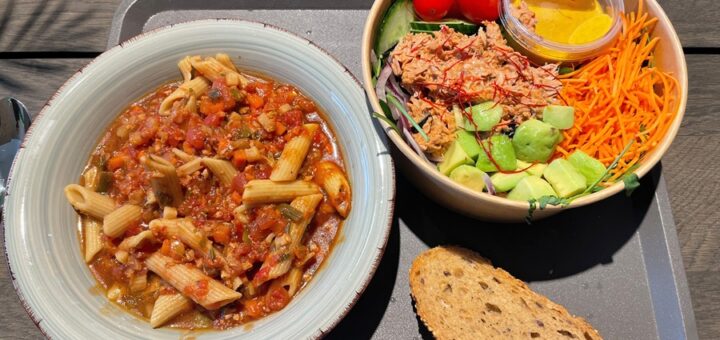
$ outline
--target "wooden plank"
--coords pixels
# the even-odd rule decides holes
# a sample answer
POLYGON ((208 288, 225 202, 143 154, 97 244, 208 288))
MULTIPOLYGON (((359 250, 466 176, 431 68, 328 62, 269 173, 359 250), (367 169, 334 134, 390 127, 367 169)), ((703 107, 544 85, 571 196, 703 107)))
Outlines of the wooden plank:
POLYGON ((717 179, 717 173, 720 169, 720 114, 720 98, 716 96, 720 91, 720 72, 715 65, 720 63, 720 55, 692 55, 687 57, 690 83, 688 105, 683 123, 676 139, 663 160, 663 167, 676 223, 685 266, 688 272, 701 271, 720 271, 720 259, 717 255, 717 250, 720 245, 720 232, 717 228, 717 223, 720 219, 720 212, 713 203, 720 197, 720 183, 717 179))
POLYGON ((698 271, 689 273, 687 277, 690 286, 698 333, 700 339, 720 339, 720 284, 720 271, 698 271))
POLYGON ((691 1, 681 0, 658 0, 671 21, 681 40, 683 46, 688 47, 720 47, 720 27, 714 24, 720 16, 720 1, 714 0, 695 0, 691 1))
POLYGON ((0 51, 4 52, 31 51, 104 51, 113 16, 121 0, 101 0, 81 1, 59 0, 2 0, 0 6, 0 51))
POLYGON ((15 60, 9 59, 0 61, 0 96, 13 96, 22 101, 27 107, 32 117, 44 106, 47 101, 59 88, 70 77, 91 60, 87 59, 21 59, 15 60))
POLYGON ((717 227, 720 216, 720 211, 716 208, 720 191, 720 183, 717 179, 717 173, 720 168, 720 99, 717 95, 720 91, 720 71, 716 66, 720 61, 720 55, 689 55, 687 59, 689 74, 689 99, 685 117, 679 133, 662 162, 665 177, 675 220, 699 335, 701 339, 720 339, 720 285, 720 258, 717 253, 720 246, 720 231, 717 227))
POLYGON ((702 136, 716 134, 720 134, 720 116, 718 113, 718 103, 720 103, 718 96, 720 92, 720 70, 718 70, 718 63, 720 63, 720 55, 686 55, 686 61, 688 66, 689 88, 689 97, 688 104, 682 127, 679 133, 685 135, 702 136))
MULTIPOLYGON (((58 0, 4 0, 7 4, 0 15, 0 51, 6 52, 29 51, 101 51, 105 49, 108 33, 114 13, 122 0, 102 0, 80 1, 58 0)), ((684 46, 697 47, 720 47, 720 26, 712 25, 720 15, 720 1, 712 0, 696 0, 692 1, 674 0, 658 0, 675 26, 684 46)))
POLYGON ((678 136, 662 162, 673 212, 676 223, 685 267, 688 272, 701 271, 720 271, 720 257, 717 252, 720 245, 720 231, 717 227, 720 216, 716 203, 720 194, 720 183, 717 179, 717 173, 720 169, 720 135, 716 134, 708 136, 678 136))

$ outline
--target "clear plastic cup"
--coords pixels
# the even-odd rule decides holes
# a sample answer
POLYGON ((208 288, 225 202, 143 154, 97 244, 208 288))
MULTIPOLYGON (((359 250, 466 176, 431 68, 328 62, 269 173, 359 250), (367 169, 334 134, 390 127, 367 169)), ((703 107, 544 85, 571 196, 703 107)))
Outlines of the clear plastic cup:
POLYGON ((500 8, 500 20, 506 32, 506 37, 509 45, 535 62, 540 64, 547 63, 558 63, 569 64, 578 63, 592 58, 598 55, 611 45, 620 31, 622 24, 620 13, 624 12, 624 2, 620 0, 598 0, 605 13, 612 18, 612 25, 606 34, 596 40, 583 44, 570 44, 551 41, 542 37, 522 24, 519 19, 512 15, 511 8, 513 0, 501 0, 499 4, 500 8))

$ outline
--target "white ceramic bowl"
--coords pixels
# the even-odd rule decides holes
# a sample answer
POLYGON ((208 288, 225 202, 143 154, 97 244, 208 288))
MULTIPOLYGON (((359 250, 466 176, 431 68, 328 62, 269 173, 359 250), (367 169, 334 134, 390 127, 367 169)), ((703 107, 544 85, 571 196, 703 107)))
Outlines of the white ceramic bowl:
POLYGON ((8 260, 18 294, 34 321, 48 337, 60 339, 178 339, 185 333, 175 330, 154 328, 109 302, 95 287, 97 283, 82 260, 76 228, 77 216, 63 195, 63 186, 77 181, 90 153, 108 124, 132 101, 169 80, 181 78, 176 63, 181 57, 192 54, 211 55, 221 51, 228 53, 241 68, 257 71, 280 81, 295 85, 322 107, 335 130, 346 162, 353 191, 352 212, 343 226, 334 249, 321 270, 285 309, 253 323, 251 327, 238 327, 224 331, 199 332, 193 335, 200 339, 295 339, 319 337, 334 326, 351 307, 369 281, 382 255, 389 231, 395 190, 392 164, 381 135, 376 132, 370 119, 363 90, 350 73, 344 67, 308 41, 260 23, 222 20, 208 20, 181 24, 158 30, 133 39, 104 53, 68 81, 39 114, 12 168, 9 193, 4 208, 5 242, 8 260))
MULTIPOLYGON (((405 141, 384 122, 380 122, 399 151, 398 164, 401 171, 426 195, 439 203, 469 216, 486 220, 506 222, 522 222, 527 215, 528 204, 473 191, 451 180, 419 157, 405 141)), ((680 126, 686 108, 688 83, 686 62, 681 44, 671 23, 659 4, 654 0, 645 0, 645 10, 652 17, 658 17, 658 22, 652 34, 661 39, 655 50, 656 65, 662 70, 674 75, 680 84, 676 118, 664 137, 651 153, 646 156, 634 173, 641 177, 648 173, 660 160, 674 139, 680 126)), ((372 81, 371 51, 377 36, 377 29, 387 9, 394 0, 376 0, 367 19, 364 30, 361 59, 365 88, 371 103, 376 112, 382 112, 372 81)), ((605 199, 622 191, 624 186, 622 181, 598 192, 575 200, 566 207, 550 206, 543 210, 536 210, 532 218, 538 219, 554 215, 565 209, 583 206, 605 199)), ((637 9, 637 0, 625 0, 625 8, 628 12, 637 9)))

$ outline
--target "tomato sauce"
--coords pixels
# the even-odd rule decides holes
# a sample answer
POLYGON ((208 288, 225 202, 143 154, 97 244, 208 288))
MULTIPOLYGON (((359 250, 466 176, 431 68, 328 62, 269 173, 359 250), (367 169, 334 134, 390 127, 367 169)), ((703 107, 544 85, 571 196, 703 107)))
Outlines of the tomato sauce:
MULTIPOLYGON (((246 221, 239 220, 235 211, 242 203, 242 195, 246 184, 253 179, 268 179, 287 142, 302 131, 302 125, 310 122, 320 124, 297 179, 312 180, 315 164, 321 161, 333 161, 344 171, 343 160, 334 134, 316 104, 291 85, 277 83, 271 79, 243 74, 250 82, 245 86, 230 86, 222 79, 213 81, 207 93, 198 98, 195 110, 189 109, 182 100, 176 101, 166 116, 159 114, 160 104, 183 83, 177 82, 165 84, 128 106, 107 129, 90 157, 86 170, 99 171, 107 175, 107 185, 101 192, 112 198, 118 206, 129 203, 143 207, 142 218, 117 240, 102 236, 103 248, 89 264, 90 270, 111 300, 141 318, 149 319, 155 301, 159 295, 181 293, 189 297, 202 298, 208 294, 209 282, 201 280, 179 292, 145 267, 143 260, 158 251, 179 263, 199 268, 208 276, 230 286, 230 281, 223 272, 226 264, 235 277, 243 281, 238 290, 243 297, 217 310, 207 310, 196 304, 192 309, 176 317, 164 326, 195 329, 213 328, 223 329, 245 323, 282 309, 292 298, 287 288, 274 280, 255 287, 253 277, 264 275, 259 267, 267 259, 273 244, 267 240, 285 232, 291 220, 279 210, 277 204, 266 204, 248 208, 246 221), (130 250, 123 262, 118 259, 118 245, 123 239, 149 229, 150 221, 163 217, 163 211, 154 200, 150 174, 140 160, 149 155, 159 155, 177 168, 187 163, 186 157, 214 157, 230 161, 238 172, 230 186, 224 186, 205 168, 179 179, 185 196, 177 209, 178 217, 190 218, 201 234, 211 242, 218 257, 203 256, 178 240, 158 233, 154 239, 130 250), (137 275, 147 275, 147 283, 139 289, 131 287, 137 275), (250 159, 243 152, 249 148, 256 148, 261 156, 250 159), (271 124, 262 120, 272 116, 271 124)), ((325 195, 308 226, 301 245, 292 256, 303 271, 300 289, 312 277, 329 253, 343 220, 325 195)))

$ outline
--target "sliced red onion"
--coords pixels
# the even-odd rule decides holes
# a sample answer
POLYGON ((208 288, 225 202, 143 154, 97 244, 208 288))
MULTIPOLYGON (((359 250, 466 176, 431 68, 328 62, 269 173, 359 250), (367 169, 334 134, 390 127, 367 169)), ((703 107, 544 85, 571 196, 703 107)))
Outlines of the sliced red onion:
POLYGON ((418 144, 417 144, 409 130, 405 129, 403 129, 403 133, 407 142, 415 151, 422 159, 429 163, 431 163, 427 158, 422 150, 418 144))
MULTIPOLYGON (((403 91, 399 91, 389 86, 385 90, 389 90, 392 95, 399 99, 406 110, 410 110, 407 105, 408 101, 407 96, 403 91)), ((411 129, 409 122, 401 113, 399 109, 394 105, 388 104, 395 120, 397 120, 401 117, 405 118, 404 122, 408 129, 411 129)), ((389 79, 391 83, 393 79, 396 79, 391 75, 389 79)))
POLYGON ((389 62, 384 66, 379 75, 377 81, 375 89, 376 90, 376 94, 379 100, 387 101, 386 88, 388 80, 392 74, 392 69, 389 62))
POLYGON ((401 113, 398 108, 394 105, 389 105, 393 118, 394 119, 401 125, 400 128, 405 129, 409 124, 409 123, 405 117, 401 113), (404 119, 400 119, 401 116, 404 119))
POLYGON ((485 183, 487 190, 490 195, 494 195, 496 194, 495 189, 491 181, 490 176, 485 173, 483 173, 483 179, 485 183))
POLYGON ((392 75, 389 79, 389 86, 388 86, 396 97, 402 101, 402 103, 406 104, 409 100, 409 96, 402 89, 397 79, 397 77, 393 76, 392 75))
POLYGON ((396 108, 393 104, 392 109, 393 107, 396 111, 392 114, 398 113, 396 114, 400 117, 396 118, 399 123, 399 127, 403 130, 411 130, 412 127, 409 121, 406 116, 401 113, 398 108, 396 108))

